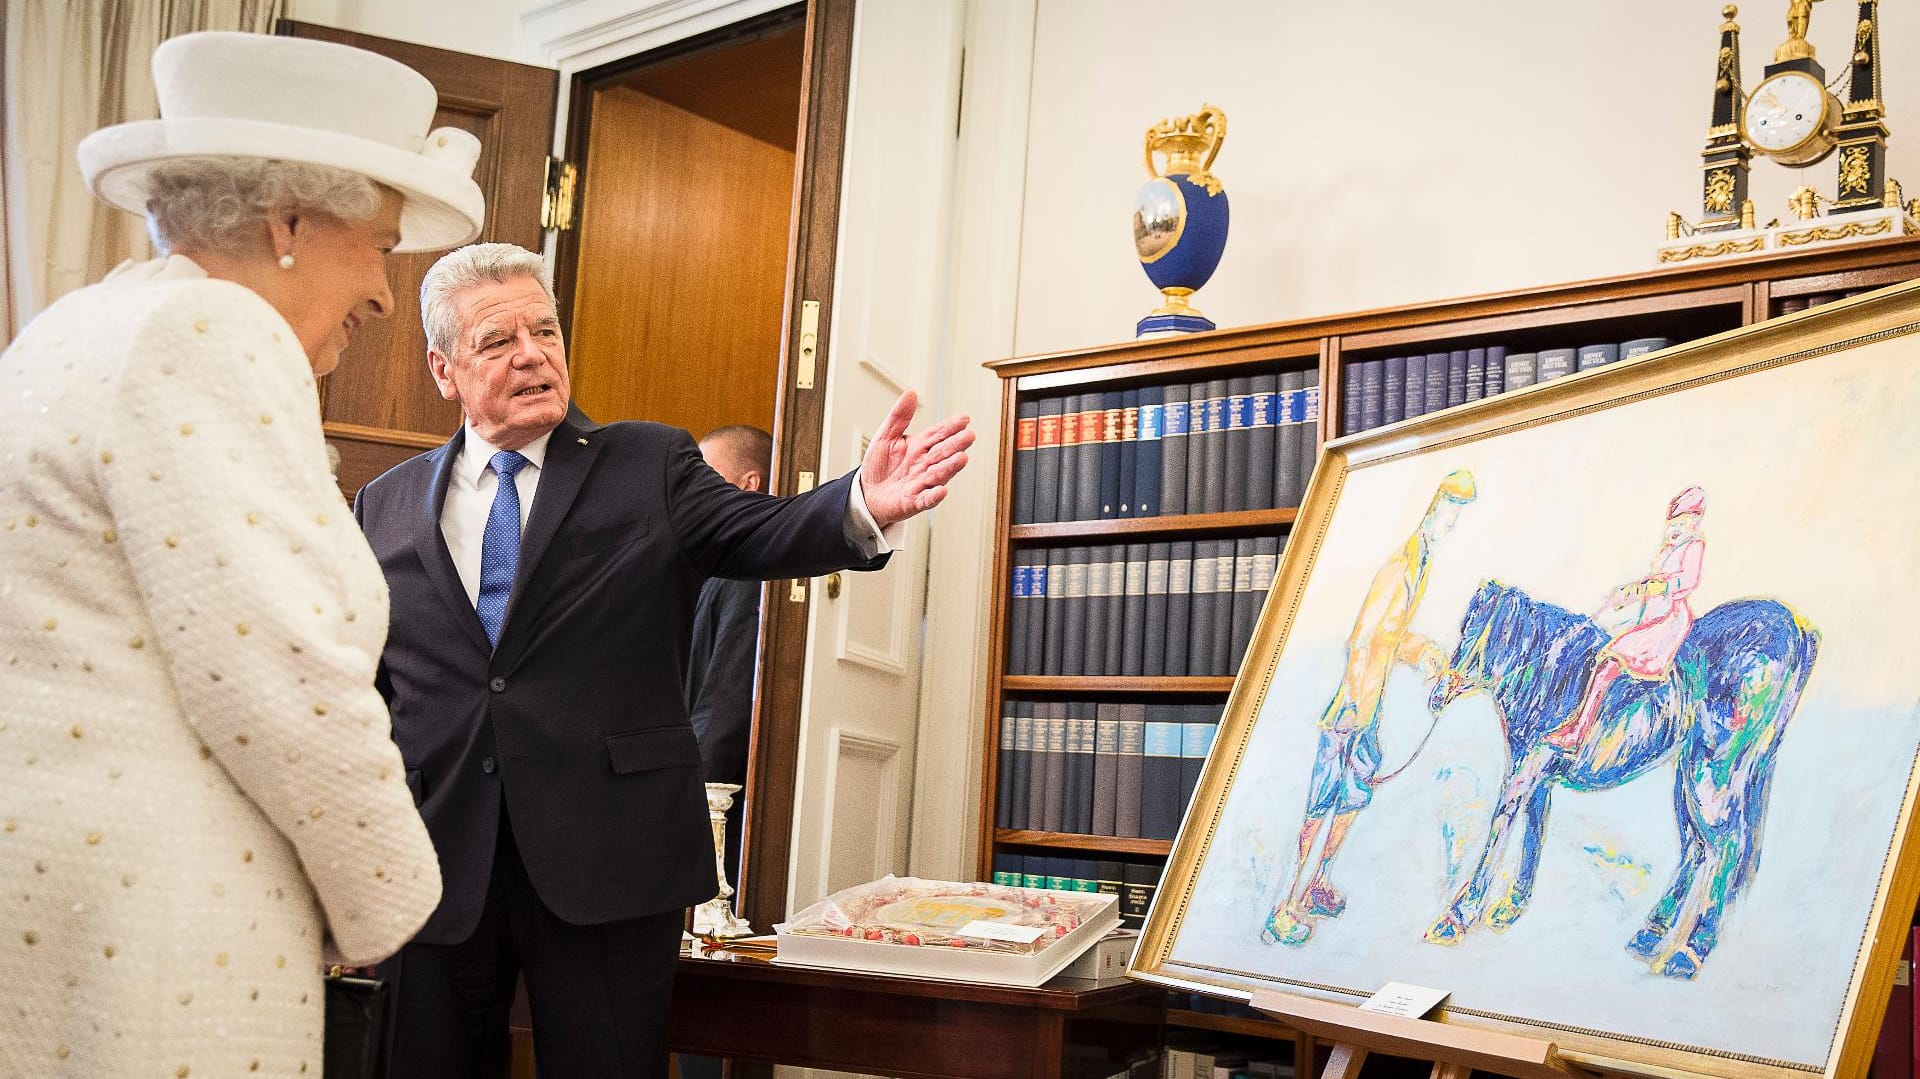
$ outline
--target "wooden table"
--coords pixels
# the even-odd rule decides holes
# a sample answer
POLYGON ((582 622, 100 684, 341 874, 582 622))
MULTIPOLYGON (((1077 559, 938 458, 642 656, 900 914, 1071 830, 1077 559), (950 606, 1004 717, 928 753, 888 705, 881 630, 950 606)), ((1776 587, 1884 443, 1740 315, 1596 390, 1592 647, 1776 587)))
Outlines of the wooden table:
POLYGON ((1104 1079, 1160 1052, 1164 1016, 1163 991, 1124 978, 1096 982, 1058 977, 1041 988, 1016 988, 791 967, 723 954, 679 960, 669 1041, 674 1052, 917 1079, 1104 1079))

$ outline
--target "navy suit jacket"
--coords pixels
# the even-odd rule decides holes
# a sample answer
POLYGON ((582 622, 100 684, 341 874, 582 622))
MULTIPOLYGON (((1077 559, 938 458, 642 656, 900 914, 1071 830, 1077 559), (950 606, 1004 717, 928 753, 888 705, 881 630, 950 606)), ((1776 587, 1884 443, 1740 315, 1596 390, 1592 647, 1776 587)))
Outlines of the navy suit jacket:
POLYGON ((597 426, 576 411, 552 433, 523 536, 516 576, 497 648, 490 648, 443 540, 439 522, 450 472, 464 435, 395 467, 362 489, 354 510, 390 586, 392 618, 379 676, 411 785, 442 863, 443 902, 415 939, 426 944, 455 944, 472 935, 487 893, 503 803, 529 877, 546 906, 565 921, 588 926, 682 908, 709 899, 718 888, 698 748, 682 697, 693 608, 706 577, 766 579, 810 577, 843 568, 878 568, 844 537, 852 474, 796 497, 740 492, 707 466, 687 432, 637 421, 597 426))

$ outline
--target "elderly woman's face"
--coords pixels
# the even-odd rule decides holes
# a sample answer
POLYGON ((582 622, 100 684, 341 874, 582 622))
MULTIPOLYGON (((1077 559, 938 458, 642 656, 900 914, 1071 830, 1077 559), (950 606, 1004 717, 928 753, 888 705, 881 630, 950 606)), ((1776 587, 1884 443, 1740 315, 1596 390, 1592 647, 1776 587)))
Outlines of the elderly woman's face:
POLYGON ((281 308, 310 358, 316 376, 333 372, 354 330, 367 319, 386 316, 394 305, 387 278, 387 254, 398 244, 402 198, 384 187, 378 210, 367 220, 347 221, 313 214, 299 220, 292 243, 295 262, 281 308))

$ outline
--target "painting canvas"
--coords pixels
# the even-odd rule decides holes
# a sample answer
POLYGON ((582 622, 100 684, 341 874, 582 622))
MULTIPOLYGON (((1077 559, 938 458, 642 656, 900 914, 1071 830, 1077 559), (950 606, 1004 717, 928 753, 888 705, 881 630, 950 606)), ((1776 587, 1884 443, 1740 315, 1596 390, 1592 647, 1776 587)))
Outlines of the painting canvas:
POLYGON ((1862 1075, 1915 895, 1910 828, 1920 736, 1920 666, 1912 656, 1920 597, 1920 292, 1905 286, 1332 444, 1320 465, 1134 962, 1136 975, 1227 996, 1265 987, 1356 1002, 1393 980, 1449 990, 1445 1020, 1537 1035, 1592 1063, 1649 1064, 1709 1075, 1862 1075))

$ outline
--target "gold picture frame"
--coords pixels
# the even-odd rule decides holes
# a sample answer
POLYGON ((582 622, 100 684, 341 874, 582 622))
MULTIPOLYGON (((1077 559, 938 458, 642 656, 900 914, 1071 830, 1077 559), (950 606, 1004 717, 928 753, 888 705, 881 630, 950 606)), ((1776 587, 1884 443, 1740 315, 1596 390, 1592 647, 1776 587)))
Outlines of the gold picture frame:
MULTIPOLYGON (((1895 287, 1328 443, 1317 465, 1246 657, 1231 693, 1213 749, 1176 842, 1129 973, 1158 985, 1247 1001, 1255 990, 1276 990, 1355 1005, 1388 981, 1410 981, 1456 991, 1434 1017, 1440 1022, 1550 1040, 1565 1062, 1615 1074, 1722 1076, 1722 1079, 1767 1079, 1821 1075, 1830 1079, 1854 1079, 1865 1074, 1909 927, 1908 916, 1920 896, 1920 835, 1914 829, 1916 794, 1920 790, 1920 723, 1896 714, 1884 724, 1892 748, 1873 756, 1894 758, 1883 766, 1906 781, 1883 790, 1868 789, 1876 807, 1871 814, 1851 804, 1822 808, 1804 803, 1816 789, 1804 760, 1774 779, 1774 768, 1789 753, 1855 754, 1860 746, 1835 745, 1846 740, 1837 716, 1845 713, 1823 706, 1814 720, 1808 711, 1836 690, 1864 684, 1852 673, 1874 649, 1893 649, 1896 643, 1873 637, 1864 627, 1855 641, 1850 620, 1832 612, 1858 610, 1836 592, 1827 610, 1827 621, 1839 624, 1820 626, 1810 637, 1819 650, 1789 698, 1798 714, 1780 720, 1765 778, 1760 781, 1760 816, 1787 814, 1788 824, 1773 823, 1789 844, 1821 811, 1841 815, 1838 824, 1856 828, 1865 838, 1849 839, 1837 831, 1825 845, 1863 844, 1862 851, 1832 854, 1853 859, 1836 879, 1830 908, 1809 907, 1813 929, 1786 942, 1761 932, 1794 912, 1793 881, 1767 879, 1768 865, 1751 854, 1750 886, 1715 911, 1717 946, 1710 956, 1697 957, 1692 978, 1686 976, 1687 958, 1665 967, 1683 946, 1654 957, 1653 966, 1618 974, 1610 958, 1618 942, 1605 940, 1613 924, 1600 915, 1581 920, 1591 908, 1548 908, 1564 924, 1607 927, 1583 936, 1543 928, 1529 940, 1521 936, 1528 923, 1509 920, 1505 936, 1488 936, 1484 906, 1475 912, 1476 923, 1459 929, 1466 945, 1449 950, 1434 947, 1444 916, 1429 928, 1427 939, 1404 940, 1407 967, 1430 974, 1456 969, 1436 954, 1468 957, 1456 968, 1463 983, 1484 978, 1489 988, 1470 992, 1439 981, 1404 975, 1394 966, 1400 943, 1350 930, 1342 939, 1326 929, 1369 917, 1345 896, 1331 916, 1305 902, 1311 883, 1322 882, 1325 875, 1309 880, 1309 847, 1323 853, 1327 832, 1319 831, 1296 852, 1288 839, 1290 819, 1303 819, 1299 794, 1310 796, 1305 817, 1313 817, 1316 782, 1269 785, 1261 776, 1305 773, 1314 762, 1308 754, 1250 756, 1250 744, 1265 739, 1253 749, 1284 743, 1305 745, 1309 725, 1320 730, 1323 751, 1330 728, 1324 720, 1338 709, 1327 704, 1351 668, 1324 661, 1335 635, 1360 640, 1360 621, 1352 615, 1368 572, 1399 547, 1410 523, 1419 521, 1436 476, 1451 477, 1462 461, 1489 459, 1505 470, 1507 489, 1537 491, 1545 473, 1535 473, 1558 462, 1539 462, 1542 447, 1551 447, 1555 438, 1568 444, 1566 486, 1593 484, 1590 501, 1616 499, 1623 492, 1639 493, 1636 499, 1621 499, 1618 515, 1645 517, 1649 504, 1669 510, 1669 522, 1684 524, 1685 490, 1668 505, 1666 500, 1678 487, 1671 474, 1654 469, 1643 477, 1593 467, 1593 460, 1605 460, 1606 436, 1632 435, 1637 424, 1670 424, 1675 411, 1710 404, 1710 409, 1696 411, 1701 429, 1741 432, 1746 443, 1700 433, 1698 443, 1676 442, 1683 447, 1672 456, 1675 468, 1685 472, 1688 452, 1699 455, 1698 468, 1716 475, 1735 476, 1740 466, 1763 471, 1751 481, 1761 490, 1772 481, 1786 484, 1787 491, 1818 490, 1847 507, 1849 495, 1897 511, 1902 522, 1905 507, 1886 507, 1910 485, 1920 492, 1920 457, 1902 457, 1894 444, 1879 447, 1859 444, 1899 415, 1884 398, 1889 386, 1920 408, 1920 282, 1895 287), (1830 436, 1810 460, 1794 464, 1790 482, 1786 472, 1769 464, 1770 446, 1785 454, 1797 436, 1792 430, 1764 430, 1758 420, 1742 426, 1740 408, 1771 417, 1775 407, 1806 408, 1810 442, 1830 436), (1795 988, 1794 969, 1768 962, 1757 967, 1759 973, 1721 974, 1715 963, 1731 949, 1728 971, 1752 967, 1756 956, 1818 958, 1826 979, 1795 988), (1585 1019, 1574 1006, 1528 1014, 1532 1005, 1488 1008, 1483 998, 1531 1000, 1590 994, 1596 1011, 1610 1009, 1603 1024, 1585 1019), (1281 910, 1300 912, 1309 929, 1321 926, 1320 937, 1287 944, 1281 910), (1325 564, 1365 567, 1321 584, 1315 574, 1325 564), (1713 1038, 1688 1039, 1688 1023, 1712 1016, 1713 1038), (1799 397, 1775 397, 1809 386, 1830 388, 1801 401, 1799 397), (1245 913, 1272 909, 1257 934, 1245 913), (1520 982, 1499 985, 1502 969, 1520 968, 1520 982), (1814 729, 1797 742, 1787 732, 1787 722, 1814 729), (1353 971, 1372 971, 1371 984, 1349 984, 1353 971), (1867 474, 1877 466, 1899 483, 1870 488, 1886 476, 1867 474), (1320 659, 1290 660, 1289 643, 1298 636, 1300 656, 1320 659), (1343 498, 1356 501, 1350 519, 1342 517, 1343 498), (1818 724, 1833 724, 1839 736, 1822 736, 1818 724), (1319 682, 1300 672, 1318 662, 1319 682), (1752 459, 1728 463, 1745 445, 1752 459), (1766 970, 1778 969, 1780 985, 1766 982, 1766 970), (1755 1028, 1743 1035, 1737 1025, 1743 1015, 1755 1028), (1399 490, 1400 517, 1379 507, 1394 505, 1399 490), (1841 942, 1812 953, 1813 941, 1841 942), (1740 903, 1751 901, 1764 915, 1751 915, 1740 903), (1558 975, 1549 972, 1565 951, 1565 965, 1558 975), (1261 860, 1278 865, 1262 877, 1261 860), (1328 971, 1348 971, 1349 979, 1330 977, 1328 971), (1562 993, 1566 982, 1576 983, 1573 994, 1562 993), (1366 547, 1364 555, 1350 555, 1355 546, 1366 547), (1397 520, 1395 525, 1372 527, 1380 521, 1397 520), (1810 1052, 1825 1037, 1824 1051, 1810 1052), (1873 423, 1860 418, 1871 411, 1873 423)), ((1768 555, 1775 545, 1787 544, 1803 515, 1807 529, 1824 536, 1832 514, 1816 508, 1794 510, 1789 495, 1781 495, 1782 506, 1729 505, 1721 541, 1728 549, 1723 585, 1737 587, 1779 569, 1780 579, 1799 595, 1823 587, 1816 558, 1812 566, 1768 555), (1790 534, 1761 537, 1753 522, 1782 513, 1789 520, 1779 531, 1790 534), (1754 536, 1753 551, 1744 563, 1735 549, 1754 536)), ((1616 563, 1624 561, 1618 552, 1606 551, 1588 559, 1579 529, 1527 524, 1529 512, 1546 513, 1518 497, 1491 519, 1476 542, 1491 551, 1524 549, 1531 534, 1551 533, 1572 552, 1562 560, 1616 563)), ((1415 679, 1422 692, 1447 680, 1469 680, 1463 672, 1466 643, 1455 644, 1448 635, 1445 666, 1428 679, 1412 659, 1404 659, 1394 679, 1415 679)), ((1400 907, 1417 900, 1433 882, 1414 881, 1403 888, 1376 890, 1371 907, 1379 924, 1402 916, 1400 907)), ((1920 574, 1909 575, 1902 561, 1881 586, 1883 598, 1920 602, 1920 574)), ((1633 773, 1642 785, 1663 786, 1659 775, 1670 776, 1675 787, 1673 813, 1683 816, 1680 771, 1686 763, 1633 773)), ((1895 566, 1894 560, 1836 555, 1832 573, 1873 576, 1877 565, 1895 566)), ((1415 633, 1459 623, 1450 612, 1422 608, 1411 615, 1415 633)), ((1394 859, 1376 853, 1364 864, 1375 874, 1374 883, 1393 881, 1394 859)), ((1561 891, 1568 897, 1582 890, 1581 882, 1606 880, 1609 867, 1598 857, 1588 866, 1592 872, 1561 891)), ((1428 839, 1411 834, 1405 840, 1405 862, 1441 857, 1424 854, 1428 839)), ((1694 851, 1683 834, 1674 849, 1679 852, 1668 891, 1681 886, 1680 869, 1694 851)), ((1760 706, 1749 679, 1737 682, 1743 718, 1760 706)), ((1495 497, 1489 476, 1481 476, 1477 501, 1466 513, 1467 521, 1495 497)), ((1438 573, 1446 557, 1422 547, 1419 558, 1420 573, 1438 573)), ((1705 484, 1706 498, 1748 488, 1729 480, 1705 484)), ((1373 810, 1362 800, 1361 810, 1346 810, 1356 837, 1373 810)), ((1566 751, 1570 760, 1578 753, 1625 753, 1621 742, 1566 751)), ((1644 904, 1660 882, 1657 865, 1640 874, 1649 881, 1646 893, 1630 897, 1644 904)), ((1912 695, 1887 696, 1888 702, 1920 703, 1920 677, 1910 677, 1912 695)), ((1695 888, 1681 890, 1697 920, 1681 927, 1698 932, 1695 888)), ((1595 700, 1604 713, 1616 699, 1603 683, 1595 700)), ((1491 577, 1481 579, 1466 612, 1485 595, 1491 577)), ((1594 660, 1618 655, 1620 636, 1594 660)), ((1570 612, 1584 596, 1556 597, 1570 612)), ((1549 731, 1563 741, 1572 717, 1549 731)), ((1499 855, 1499 835, 1486 840, 1485 851, 1499 855)), ((1484 572, 1484 567, 1454 567, 1455 576, 1484 572)), ((1687 734, 1672 736, 1683 761, 1687 734)), ((1573 789, 1574 797, 1611 790, 1614 788, 1573 789)), ((1651 455, 1661 448, 1628 438, 1651 455)), ((1775 873, 1790 875, 1794 854, 1780 854, 1790 868, 1775 873)), ((1593 692, 1590 673, 1577 700, 1593 692)), ((1793 624, 1805 631, 1812 624, 1796 614, 1793 624)), ((1895 527, 1870 522, 1856 532, 1895 527)), ((1445 697, 1448 709, 1460 707, 1460 696, 1445 697)), ((1627 551, 1625 564, 1638 564, 1638 551, 1627 551)), ((1419 604, 1426 577, 1411 592, 1419 604)), ((1712 581, 1715 564, 1709 554, 1706 579, 1712 581)), ((1447 711, 1436 714, 1435 729, 1442 729, 1447 711)), ((1480 875, 1481 903, 1490 877, 1480 875)), ((1375 851, 1393 848, 1376 836, 1375 851)), ((1462 738, 1488 739, 1483 733, 1461 733, 1462 738)), ((1500 726, 1511 735, 1514 726, 1500 717, 1500 726)), ((1444 695, 1433 690, 1429 703, 1440 703, 1444 695)), ((1378 786, 1384 803, 1393 787, 1378 786)), ((1455 881, 1449 876, 1441 891, 1453 890, 1455 881)), ((1659 520, 1640 521, 1647 533, 1659 520)), ((1711 532, 1714 509, 1704 511, 1711 532)), ((1555 805, 1575 804, 1557 794, 1555 805)), ((1431 506, 1440 506, 1443 494, 1434 494, 1431 506)), ((1658 903, 1645 925, 1654 926, 1658 903)), ((1555 853, 1535 853, 1538 862, 1555 853)), ((1325 811, 1328 822, 1341 810, 1325 811)), ((1811 890, 1809 878, 1795 879, 1811 890)), ((1748 834, 1761 836, 1758 824, 1748 834)), ((1561 501, 1558 506, 1589 504, 1561 501)))

